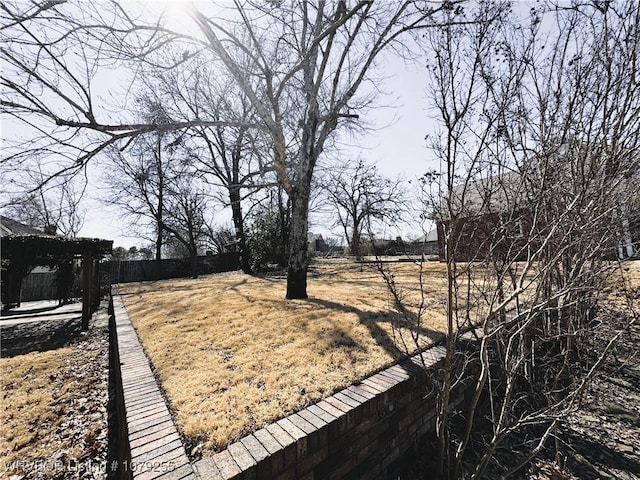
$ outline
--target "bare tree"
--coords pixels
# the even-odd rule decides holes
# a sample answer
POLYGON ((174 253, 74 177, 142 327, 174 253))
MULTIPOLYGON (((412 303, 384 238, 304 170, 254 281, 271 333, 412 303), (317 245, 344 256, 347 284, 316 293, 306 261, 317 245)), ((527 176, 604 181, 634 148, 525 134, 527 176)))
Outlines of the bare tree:
POLYGON ((415 29, 431 27, 441 22, 443 13, 460 11, 459 2, 445 2, 434 6, 411 1, 396 3, 378 3, 362 0, 350 6, 343 0, 333 3, 260 4, 256 2, 234 3, 235 18, 217 19, 196 10, 194 17, 205 37, 170 31, 158 21, 145 21, 133 4, 81 4, 52 2, 23 5, 2 3, 5 68, 2 75, 6 96, 2 101, 3 108, 14 120, 28 127, 32 134, 28 145, 16 143, 4 163, 8 166, 22 165, 38 151, 41 156, 54 154, 58 161, 52 164, 50 176, 71 174, 83 168, 90 159, 112 145, 124 148, 130 139, 150 131, 184 131, 195 128, 223 126, 260 129, 269 136, 278 181, 290 197, 293 210, 286 298, 306 298, 306 242, 310 188, 315 167, 333 133, 341 125, 352 124, 370 103, 376 90, 370 75, 379 54, 390 47, 402 48, 396 40, 415 29), (204 114, 186 119, 170 119, 161 123, 133 121, 130 117, 113 122, 109 106, 97 101, 93 82, 96 72, 113 65, 114 61, 169 70, 210 52, 226 69, 255 112, 255 122, 235 119, 221 122, 204 114))
MULTIPOLYGON (((629 182, 639 168, 638 71, 640 8, 635 4, 612 2, 605 5, 574 5, 565 9, 550 5, 533 8, 527 15, 512 11, 507 4, 480 4, 467 14, 475 17, 468 25, 451 25, 429 31, 426 50, 433 53, 429 67, 433 102, 440 130, 430 138, 441 167, 435 176, 435 213, 447 274, 445 360, 433 382, 438 408, 436 427, 442 474, 449 478, 484 478, 492 472, 507 478, 528 464, 558 434, 569 413, 577 408, 581 395, 624 330, 594 350, 588 343, 598 324, 607 323, 612 316, 626 315, 627 327, 639 319, 630 302, 613 307, 602 302, 603 292, 616 272, 615 255, 622 224, 621 214, 628 203, 629 182), (471 403, 461 411, 462 429, 454 429, 453 392, 465 382, 473 384, 471 403), (476 352, 462 349, 459 333, 472 327, 480 333, 476 352), (489 431, 477 432, 479 417, 488 422, 489 431), (477 440, 482 452, 474 457, 469 448, 477 440), (511 452, 509 458, 497 457, 504 446, 511 452), (479 374, 473 375, 469 365, 476 362, 479 374)), ((406 301, 388 273, 383 270, 401 316, 406 315, 406 301)), ((417 317, 426 314, 420 302, 417 317)))
POLYGON ((34 162, 47 166, 43 184, 57 177, 66 178, 82 171, 91 159, 112 147, 124 148, 134 137, 151 132, 183 131, 193 127, 225 125, 247 126, 245 122, 221 122, 204 117, 187 119, 138 120, 125 102, 126 83, 142 73, 142 65, 161 66, 168 69, 185 63, 184 46, 200 50, 205 42, 194 37, 170 31, 156 19, 146 20, 141 5, 112 3, 107 4, 72 1, 41 1, 30 2, 1 2, 0 8, 3 69, 1 77, 3 94, 0 104, 5 117, 4 126, 20 133, 4 139, 4 155, 0 164, 6 176, 32 166, 34 162), (109 86, 105 87, 104 75, 109 75, 109 86))
MULTIPOLYGON (((174 139, 168 132, 157 132, 137 136, 125 151, 113 147, 108 149, 105 164, 105 181, 109 190, 102 200, 109 205, 114 205, 121 209, 130 220, 130 226, 139 234, 146 235, 149 229, 153 230, 156 260, 161 261, 164 230, 165 199, 169 183, 181 173, 181 161, 175 157, 175 149, 170 146, 174 139)), ((141 97, 143 111, 142 116, 154 122, 161 123, 162 117, 167 118, 158 100, 147 97, 141 97)))
POLYGON ((155 257, 159 261, 162 257, 163 234, 162 221, 164 209, 165 186, 168 174, 165 156, 162 145, 155 139, 147 137, 140 137, 126 155, 116 150, 111 150, 105 163, 106 171, 105 180, 108 190, 102 198, 103 203, 115 206, 129 218, 129 226, 135 234, 147 236, 149 230, 153 230, 155 257))
POLYGON ((362 233, 371 230, 371 224, 375 221, 381 221, 388 225, 392 225, 398 222, 405 207, 407 200, 404 194, 404 188, 400 179, 391 180, 381 175, 374 164, 369 164, 360 158, 355 164, 347 163, 341 167, 329 168, 325 178, 321 182, 322 189, 332 210, 337 213, 338 219, 336 223, 341 226, 352 254, 358 259, 362 258, 361 245, 362 233))
POLYGON ((45 188, 39 189, 34 188, 45 180, 41 170, 24 172, 23 178, 20 179, 22 191, 27 193, 15 194, 11 196, 4 207, 7 215, 23 223, 51 234, 60 234, 65 236, 76 237, 84 224, 85 212, 81 205, 84 190, 78 186, 78 182, 53 182, 45 188))
POLYGON ((231 251, 235 251, 236 245, 236 238, 235 229, 227 226, 215 227, 209 226, 206 238, 207 246, 218 254, 225 253, 231 251))
POLYGON ((223 126, 194 128, 181 134, 179 147, 195 166, 198 173, 211 186, 224 192, 220 197, 221 202, 230 206, 243 271, 250 274, 251 268, 246 244, 245 221, 242 202, 265 186, 275 185, 269 145, 259 130, 248 127, 254 120, 254 111, 246 98, 227 77, 213 71, 209 63, 200 59, 193 61, 189 68, 155 72, 147 82, 158 98, 162 100, 165 110, 174 118, 201 117, 203 113, 222 122, 230 121, 246 122, 243 126, 223 126))
POLYGON ((198 189, 198 183, 187 177, 182 177, 173 181, 169 188, 162 224, 163 228, 176 240, 186 248, 190 261, 192 279, 197 277, 197 261, 199 248, 204 244, 209 224, 207 214, 210 210, 208 203, 208 198, 203 191, 198 189))
POLYGON ((455 3, 424 8, 414 2, 376 4, 362 0, 349 7, 343 0, 332 4, 321 2, 316 5, 303 2, 287 5, 235 4, 240 18, 234 23, 220 23, 197 11, 195 17, 211 48, 219 57, 251 103, 258 117, 272 140, 275 169, 280 183, 289 196, 292 207, 289 261, 286 298, 306 298, 307 246, 308 213, 313 173, 327 142, 338 126, 354 121, 371 101, 371 95, 362 94, 370 79, 369 72, 378 56, 399 37, 412 29, 433 25, 442 10, 454 9, 455 3))

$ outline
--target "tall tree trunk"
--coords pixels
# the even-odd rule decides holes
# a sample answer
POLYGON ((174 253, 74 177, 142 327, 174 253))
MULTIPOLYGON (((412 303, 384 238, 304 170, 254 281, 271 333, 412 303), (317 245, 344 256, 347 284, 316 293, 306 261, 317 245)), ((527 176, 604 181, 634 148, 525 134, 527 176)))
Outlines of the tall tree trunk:
POLYGON ((240 254, 240 262, 242 271, 247 274, 251 274, 252 272, 246 241, 246 235, 244 229, 244 224, 241 205, 240 188, 232 186, 229 189, 229 195, 232 211, 232 217, 233 221, 240 254))
POLYGON ((281 248, 282 254, 278 256, 278 265, 283 268, 288 266, 288 261, 290 230, 290 225, 291 209, 290 200, 287 196, 287 201, 284 200, 284 192, 282 188, 278 186, 277 193, 277 202, 278 212, 279 230, 281 237, 279 247, 281 248))
POLYGON ((158 204, 156 216, 156 251, 155 258, 158 264, 160 273, 162 270, 162 261, 163 227, 164 199, 164 174, 162 166, 162 160, 161 137, 159 134, 157 138, 156 162, 158 179, 158 204))
POLYGON ((157 222, 156 229, 157 229, 156 234, 156 245, 155 260, 157 261, 158 265, 162 265, 161 258, 162 260, 162 254, 163 234, 163 230, 161 224, 162 220, 160 218, 157 222))
POLYGON ((354 209, 354 215, 352 236, 351 247, 351 253, 355 256, 356 260, 362 260, 361 242, 360 233, 360 227, 359 223, 356 218, 357 214, 354 209))
POLYGON ((194 249, 190 248, 189 251, 190 255, 191 271, 191 278, 195 278, 194 279, 198 277, 197 268, 198 255, 197 254, 197 249, 194 249))
POLYGON ((289 257, 288 266, 286 299, 304 299, 308 298, 307 291, 307 263, 308 259, 307 248, 308 218, 309 188, 305 186, 301 189, 293 188, 290 194, 291 206, 292 207, 289 240, 289 257))

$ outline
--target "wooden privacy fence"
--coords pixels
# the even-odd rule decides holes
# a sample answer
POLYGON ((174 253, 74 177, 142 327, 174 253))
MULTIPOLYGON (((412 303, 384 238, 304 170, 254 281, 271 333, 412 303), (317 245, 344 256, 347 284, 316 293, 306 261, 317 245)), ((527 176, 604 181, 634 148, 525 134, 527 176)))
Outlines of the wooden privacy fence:
MULTIPOLYGON (((172 278, 189 277, 191 273, 190 261, 186 259, 165 259, 160 261, 154 260, 146 260, 126 261, 110 260, 101 263, 101 267, 109 276, 111 284, 142 281, 148 281, 172 278)), ((225 253, 223 254, 198 257, 197 271, 199 275, 237 270, 239 266, 239 253, 225 253)))
MULTIPOLYGON (((159 262, 152 260, 124 261, 104 261, 100 263, 99 272, 101 285, 106 288, 110 284, 141 281, 148 281, 172 278, 189 277, 191 273, 190 261, 186 259, 166 259, 159 262)), ((58 290, 55 271, 28 274, 23 280, 20 295, 21 302, 43 300, 58 300, 58 290)), ((239 269, 239 253, 226 253, 212 256, 202 256, 198 258, 198 275, 231 271, 239 269)), ((72 296, 80 296, 82 281, 82 271, 77 271, 71 289, 72 296)))
POLYGON ((50 272, 33 273, 25 277, 22 282, 20 300, 24 302, 42 300, 57 299, 57 292, 56 275, 54 271, 50 272))
MULTIPOLYGON (((31 273, 23 278, 20 293, 20 302, 26 302, 44 300, 59 300, 59 287, 56 279, 58 274, 53 270, 48 272, 41 272, 31 273)), ((77 298, 82 296, 83 274, 82 269, 76 268, 73 278, 72 283, 69 287, 69 294, 70 298, 77 298)), ((103 286, 105 282, 101 277, 100 281, 103 286)), ((102 273, 102 266, 100 273, 102 273)))

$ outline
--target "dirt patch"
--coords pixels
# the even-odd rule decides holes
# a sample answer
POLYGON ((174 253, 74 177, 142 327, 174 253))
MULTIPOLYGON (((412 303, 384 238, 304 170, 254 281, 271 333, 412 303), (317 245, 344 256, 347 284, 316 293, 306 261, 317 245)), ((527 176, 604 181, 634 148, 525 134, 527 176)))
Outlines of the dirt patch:
POLYGON ((71 340, 80 337, 82 330, 81 317, 79 313, 75 318, 66 318, 59 320, 45 320, 33 322, 27 322, 9 326, 2 326, 1 358, 8 358, 33 352, 43 352, 60 348, 68 345, 71 340))
MULTIPOLYGON (((583 479, 587 480, 606 479, 635 480, 640 478, 640 351, 640 325, 634 325, 621 340, 608 358, 601 374, 596 377, 590 387, 579 410, 570 416, 558 434, 560 454, 555 458, 544 457, 531 468, 529 478, 538 479, 554 478, 558 480, 583 479)), ((622 323, 601 325, 596 335, 601 342, 605 342, 614 335, 617 329, 622 327, 622 323)))

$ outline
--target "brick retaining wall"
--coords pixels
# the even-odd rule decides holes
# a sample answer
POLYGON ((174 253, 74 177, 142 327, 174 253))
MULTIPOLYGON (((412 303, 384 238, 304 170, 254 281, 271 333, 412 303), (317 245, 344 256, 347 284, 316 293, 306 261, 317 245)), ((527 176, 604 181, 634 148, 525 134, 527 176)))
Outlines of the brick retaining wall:
POLYGON ((109 435, 107 465, 107 480, 131 480, 131 473, 124 471, 124 466, 130 464, 130 449, 128 439, 125 404, 122 386, 122 372, 120 362, 119 346, 113 306, 113 296, 110 294, 108 307, 109 351, 109 390, 108 423, 109 435))
MULTIPOLYGON (((308 480, 349 478, 354 479, 368 479, 385 478, 390 465, 426 434, 434 431, 435 413, 435 399, 425 399, 426 373, 419 358, 414 357, 382 371, 319 402, 253 433, 230 445, 227 450, 196 462, 194 466, 203 479, 301 479, 308 480)), ((444 358, 444 347, 436 346, 423 353, 424 364, 430 369, 438 368, 444 358)), ((461 388, 452 396, 452 404, 456 405, 463 401, 463 392, 461 388)))
MULTIPOLYGON (((357 479, 385 478, 390 465, 426 434, 434 431, 435 413, 435 398, 424 398, 428 378, 422 362, 432 371, 442 365, 445 349, 441 346, 434 346, 419 356, 407 359, 294 414, 269 425, 233 443, 224 451, 189 464, 178 433, 120 298, 114 295, 114 311, 119 349, 126 420, 131 456, 130 462, 134 465, 161 466, 169 462, 173 470, 165 472, 133 472, 134 479, 190 479, 199 477, 206 480, 225 479, 301 479, 308 480, 348 478, 357 479)), ((452 404, 457 405, 464 400, 462 385, 452 396, 452 404)))
POLYGON ((116 386, 116 394, 120 397, 116 401, 124 410, 124 418, 119 418, 117 435, 126 435, 126 438, 119 438, 118 478, 131 478, 137 480, 184 480, 196 478, 169 410, 157 384, 145 354, 119 295, 113 293, 113 326, 118 347, 111 350, 120 357, 114 360, 120 367, 120 385, 116 386))

